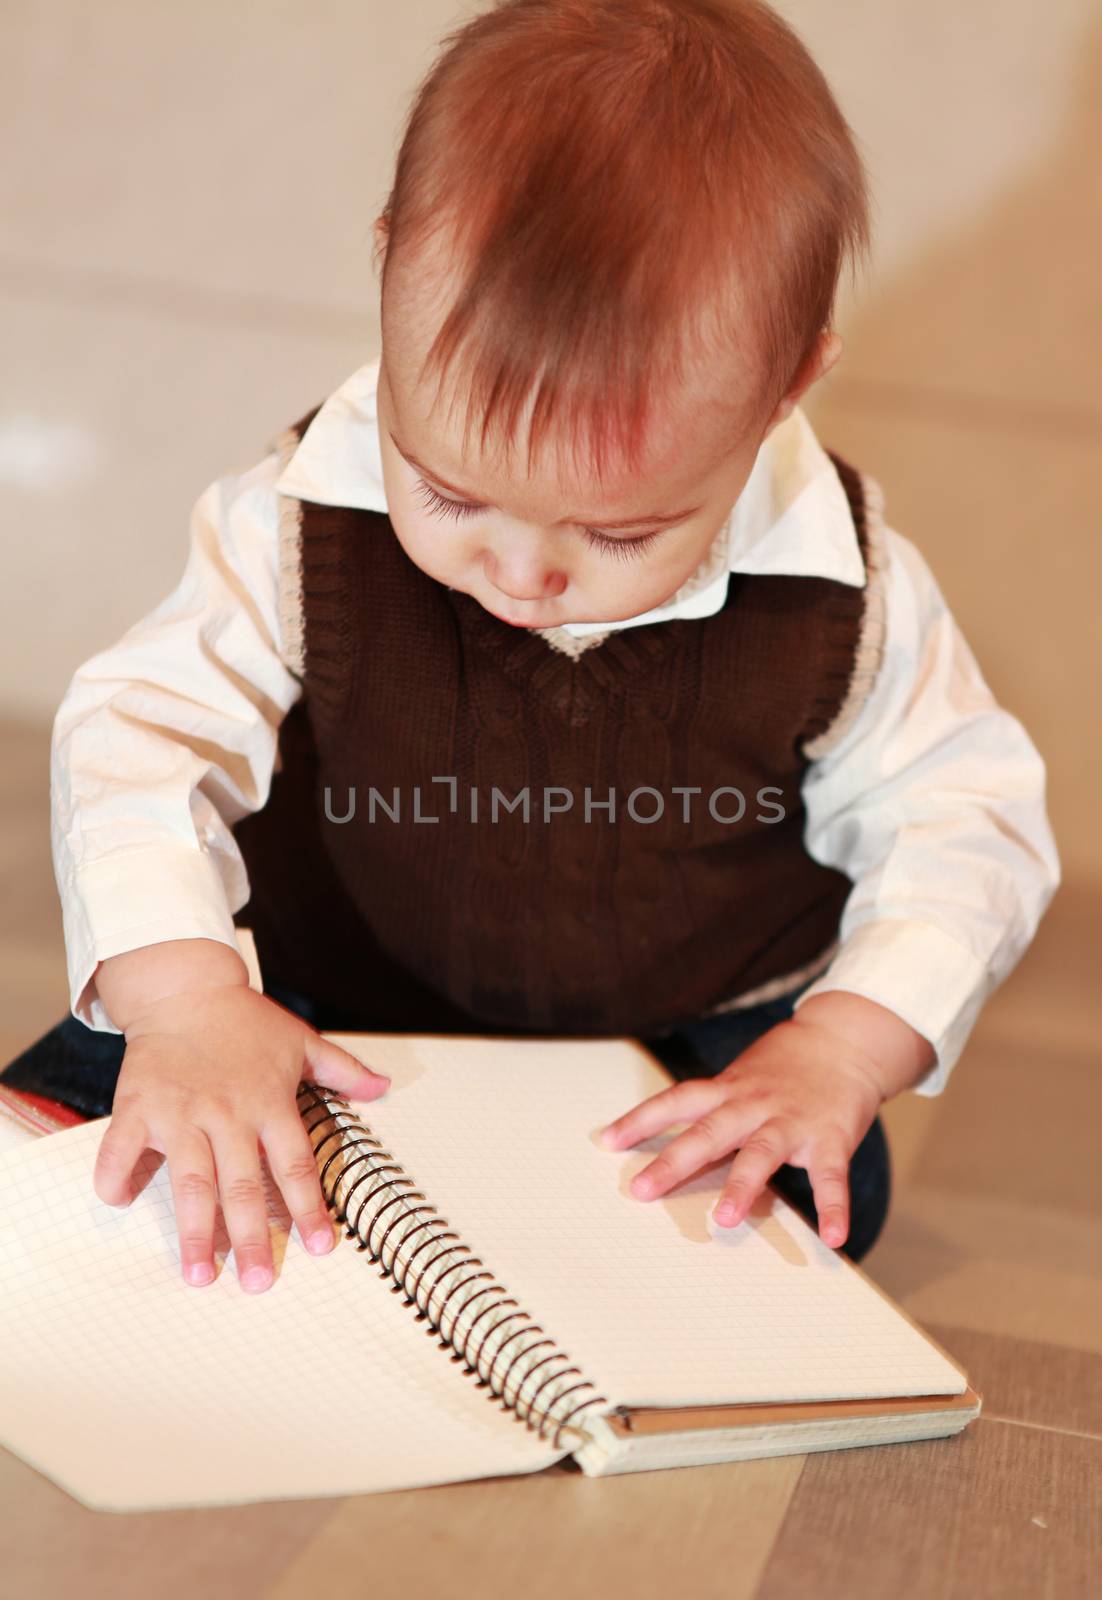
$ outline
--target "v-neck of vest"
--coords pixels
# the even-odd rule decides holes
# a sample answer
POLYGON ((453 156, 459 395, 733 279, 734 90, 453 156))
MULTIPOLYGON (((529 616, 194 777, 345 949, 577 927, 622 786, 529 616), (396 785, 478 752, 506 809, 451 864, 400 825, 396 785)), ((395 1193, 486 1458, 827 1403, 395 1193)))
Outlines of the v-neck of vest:
POLYGON ((675 620, 611 631, 602 641, 573 656, 559 650, 536 631, 517 628, 494 617, 473 598, 459 591, 449 591, 449 597, 466 638, 497 661, 504 672, 537 693, 567 685, 576 693, 584 688, 604 693, 614 692, 625 679, 655 662, 670 649, 679 624, 675 620))

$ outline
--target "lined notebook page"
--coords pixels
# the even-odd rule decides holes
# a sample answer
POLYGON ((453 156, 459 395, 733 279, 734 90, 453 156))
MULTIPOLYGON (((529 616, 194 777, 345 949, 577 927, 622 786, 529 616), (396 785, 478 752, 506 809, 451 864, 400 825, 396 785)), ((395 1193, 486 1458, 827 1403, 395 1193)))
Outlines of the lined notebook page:
POLYGON ((539 1470, 569 1452, 541 1441, 465 1375, 365 1256, 342 1234, 328 1257, 308 1257, 271 1182, 268 1197, 277 1281, 261 1296, 240 1291, 224 1232, 217 1280, 197 1289, 181 1280, 168 1166, 150 1152, 142 1160, 152 1179, 128 1208, 111 1208, 96 1198, 90 1178, 106 1118, 25 1144, 0 1156, 0 1442, 93 1508, 135 1510, 372 1492, 539 1470))
POLYGON ((964 1376, 848 1263, 827 1248, 788 1206, 770 1195, 738 1230, 723 1230, 710 1221, 731 1157, 659 1200, 642 1203, 627 1192, 628 1181, 676 1134, 676 1128, 630 1151, 608 1152, 596 1140, 602 1127, 671 1081, 645 1050, 628 1040, 481 1040, 333 1034, 331 1038, 394 1080, 384 1097, 352 1107, 384 1142, 440 1212, 612 1404, 642 1406, 879 1397, 964 1392, 964 1376))

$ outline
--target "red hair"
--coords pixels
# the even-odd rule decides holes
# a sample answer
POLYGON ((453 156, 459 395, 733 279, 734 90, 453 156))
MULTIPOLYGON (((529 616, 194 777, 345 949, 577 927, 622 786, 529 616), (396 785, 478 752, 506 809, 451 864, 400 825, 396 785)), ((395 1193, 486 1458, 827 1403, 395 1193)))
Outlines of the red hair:
POLYGON ((382 273, 382 294, 397 261, 440 234, 460 285, 421 368, 441 382, 459 355, 467 398, 466 431, 480 415, 482 445, 494 426, 510 446, 533 381, 537 385, 529 433, 528 463, 553 426, 588 441, 590 465, 600 476, 608 448, 635 465, 648 427, 648 396, 678 382, 688 363, 742 359, 752 385, 745 412, 764 421, 799 373, 831 318, 842 266, 868 249, 868 196, 856 144, 823 76, 791 28, 760 0, 497 0, 492 9, 447 36, 408 116, 383 220, 388 240, 382 273))

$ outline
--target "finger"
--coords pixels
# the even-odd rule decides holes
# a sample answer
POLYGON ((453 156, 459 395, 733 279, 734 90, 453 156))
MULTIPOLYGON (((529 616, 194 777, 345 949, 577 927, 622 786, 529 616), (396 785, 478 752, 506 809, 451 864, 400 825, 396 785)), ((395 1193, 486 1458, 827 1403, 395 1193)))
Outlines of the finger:
POLYGON ((774 1120, 761 1125, 743 1144, 732 1165, 714 1213, 715 1220, 724 1227, 735 1227, 743 1221, 773 1173, 782 1165, 793 1146, 793 1135, 784 1123, 774 1120))
POLYGON ((335 1238, 332 1221, 322 1195, 316 1158, 300 1116, 296 1113, 275 1119, 260 1130, 268 1165, 306 1248, 313 1254, 326 1254, 333 1246, 335 1238))
POLYGON ((824 1243, 833 1248, 837 1248, 844 1243, 849 1231, 850 1200, 848 1178, 848 1158, 842 1145, 824 1146, 807 1165, 818 1221, 819 1233, 824 1243))
POLYGON ((665 1146, 660 1155, 637 1173, 629 1185, 632 1194, 641 1199, 657 1198, 682 1181, 736 1149, 760 1122, 760 1111, 732 1099, 729 1085, 726 1097, 665 1146))
POLYGON ((373 1071, 344 1049, 312 1030, 307 1030, 304 1035, 304 1057, 303 1078, 334 1089, 352 1099, 372 1100, 384 1093, 391 1083, 389 1077, 373 1071))
POLYGON ((600 1134, 601 1144, 607 1149, 626 1149, 678 1122, 694 1120, 705 1113, 731 1093, 730 1083, 722 1084, 713 1079, 688 1079, 657 1092, 605 1127, 600 1134))
POLYGON ((214 1159, 207 1135, 198 1127, 185 1127, 175 1135, 166 1153, 170 1176, 181 1255, 181 1268, 185 1280, 195 1286, 203 1286, 213 1281, 215 1275, 213 1241, 217 1202, 217 1191, 214 1159))
POLYGON ((208 1130, 214 1156, 219 1199, 233 1250, 240 1285, 248 1292, 260 1292, 268 1288, 274 1277, 266 1198, 261 1172, 259 1148, 255 1137, 236 1127, 208 1130))
POLYGON ((109 1205, 127 1206, 133 1198, 132 1177, 135 1166, 146 1149, 150 1148, 149 1130, 141 1117, 135 1112, 122 1108, 114 1113, 101 1139, 93 1170, 93 1187, 97 1197, 109 1205))

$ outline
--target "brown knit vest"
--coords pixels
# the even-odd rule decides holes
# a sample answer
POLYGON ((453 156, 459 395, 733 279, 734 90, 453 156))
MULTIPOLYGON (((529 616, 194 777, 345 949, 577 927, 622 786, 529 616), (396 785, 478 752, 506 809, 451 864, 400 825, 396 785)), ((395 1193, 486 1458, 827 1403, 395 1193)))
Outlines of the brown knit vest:
MULTIPOLYGON (((869 591, 821 578, 731 575, 724 607, 713 616, 617 630, 573 658, 537 634, 499 622, 468 596, 439 584, 408 559, 385 514, 293 501, 291 567, 301 587, 302 696, 281 727, 280 759, 267 806, 235 827, 253 892, 235 920, 253 929, 263 975, 308 994, 362 1028, 383 1031, 534 1032, 643 1035, 789 985, 827 960, 851 883, 806 853, 801 789, 809 755, 854 715, 869 683, 869 591)), ((866 480, 835 459, 869 570, 866 480)), ((300 439, 314 412, 290 430, 300 439)))

